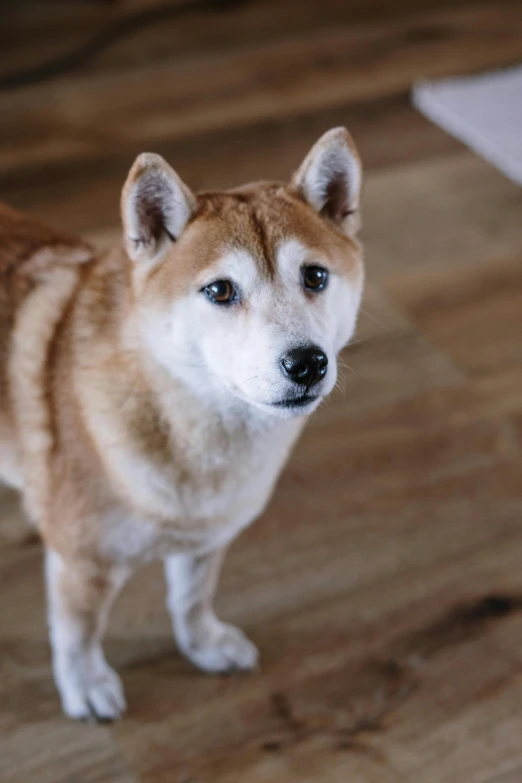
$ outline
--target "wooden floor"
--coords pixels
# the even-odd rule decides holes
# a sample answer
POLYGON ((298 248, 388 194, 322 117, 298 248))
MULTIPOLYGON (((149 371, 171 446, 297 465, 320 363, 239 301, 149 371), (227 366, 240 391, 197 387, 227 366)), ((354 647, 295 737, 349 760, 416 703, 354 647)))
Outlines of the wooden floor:
MULTIPOLYGON (((349 0, 245 0, 223 8, 163 17, 107 47, 75 71, 17 90, 0 92, 0 199, 104 243, 117 236, 119 188, 135 153, 147 149, 162 152, 194 188, 229 186, 251 178, 285 178, 318 135, 332 125, 345 124, 352 130, 366 163, 365 214, 368 286, 357 342, 347 351, 344 387, 317 414, 295 452, 266 516, 231 548, 218 598, 222 616, 243 626, 262 650, 262 669, 255 675, 216 679, 197 673, 177 654, 169 632, 160 567, 147 568, 132 581, 114 610, 107 641, 108 658, 123 673, 130 715, 114 726, 75 725, 62 718, 52 681, 45 627, 40 544, 26 536, 16 497, 3 494, 0 531, 0 782, 16 783, 521 783, 522 763, 522 190, 413 111, 407 93, 414 79, 470 72, 508 65, 522 56, 522 6, 519 0, 349 0)), ((158 0, 103 2, 84 0, 18 0, 2 7, 0 77, 74 50, 120 18, 159 5, 158 0)))

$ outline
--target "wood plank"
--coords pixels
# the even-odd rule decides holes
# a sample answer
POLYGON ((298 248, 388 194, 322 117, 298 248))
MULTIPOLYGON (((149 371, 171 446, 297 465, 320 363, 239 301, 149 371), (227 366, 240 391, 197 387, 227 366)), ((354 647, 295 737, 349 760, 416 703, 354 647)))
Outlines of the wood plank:
MULTIPOLYGON (((154 151, 164 155, 194 190, 232 187, 256 179, 288 179, 315 140, 328 128, 346 123, 356 139, 367 171, 444 156, 451 156, 462 151, 461 145, 427 121, 410 106, 408 95, 399 95, 373 102, 365 102, 299 117, 289 117, 281 121, 269 121, 222 133, 211 132, 187 138, 162 141, 154 146, 154 151), (383 137, 380 129, 387 126, 389 137, 383 137)), ((73 230, 83 232, 117 225, 119 194, 132 161, 144 148, 144 142, 114 150, 111 144, 105 145, 102 153, 88 162, 80 161, 42 165, 35 169, 29 161, 0 175, 0 193, 2 198, 20 209, 28 210, 45 220, 53 220, 70 226, 73 230)))
MULTIPOLYGON (((6 5, 0 36, 0 74, 39 63, 50 57, 75 51, 82 44, 105 32, 115 24, 138 15, 149 21, 149 12, 159 11, 158 21, 138 24, 134 33, 125 35, 87 63, 82 70, 111 70, 174 57, 184 54, 235 48, 240 41, 243 46, 278 39, 291 29, 295 34, 346 22, 359 22, 377 17, 382 20, 397 17, 413 17, 423 10, 412 0, 404 0, 391 4, 386 0, 325 0, 320 4, 295 0, 238 0, 224 3, 217 0, 191 12, 176 13, 175 6, 189 7, 190 1, 168 3, 171 14, 161 12, 168 8, 164 0, 120 0, 116 2, 45 0, 17 0, 6 5), (24 48, 17 45, 20 40, 24 41, 24 48)), ((476 5, 476 0, 459 0, 458 6, 476 5)), ((441 0, 438 8, 456 4, 441 0)), ((197 0, 191 0, 194 6, 201 5, 197 0)))
MULTIPOLYGON (((361 759, 357 740, 375 749, 375 756, 397 758, 398 773, 417 772, 418 747, 424 736, 430 740, 443 725, 462 716, 462 704, 476 704, 479 696, 501 677, 507 682, 501 699, 493 700, 492 709, 502 710, 502 699, 509 709, 509 692, 520 675, 511 658, 497 654, 487 672, 481 671, 480 661, 492 655, 489 629, 502 619, 460 625, 493 585, 499 585, 499 574, 491 573, 491 552, 505 564, 515 561, 506 551, 518 545, 503 529, 503 544, 490 538, 481 554, 444 556, 430 572, 413 560, 418 549, 400 557, 392 576, 388 575, 386 599, 383 606, 382 585, 369 585, 355 575, 348 609, 345 596, 317 599, 290 619, 288 611, 277 621, 265 620, 258 640, 265 649, 263 672, 254 679, 214 682, 189 676, 176 662, 158 662, 155 668, 134 664, 128 672, 127 684, 145 714, 140 724, 117 726, 117 741, 132 760, 143 780, 168 780, 168 774, 182 773, 203 780, 265 780, 264 774, 291 781, 302 779, 308 758, 313 777, 323 765, 322 779, 335 781, 352 772, 361 759), (456 607, 454 601, 464 563, 471 582, 468 602, 456 607), (277 705, 281 692, 291 707, 298 730, 277 705), (448 680, 452 685, 448 697, 432 700, 448 680), (346 625, 331 621, 344 611, 346 625), (156 752, 150 756, 145 751, 152 743, 156 752), (159 692, 166 701, 158 708, 159 692), (426 716, 426 703, 434 705, 426 716), (205 703, 205 714, 196 706, 205 703), (333 766, 324 763, 332 758, 333 766)), ((521 715, 510 705, 517 722, 502 749, 513 752, 521 715)), ((466 760, 465 747, 456 747, 448 760, 449 768, 458 768, 460 753, 466 760)), ((490 725, 483 723, 475 741, 487 741, 490 725)), ((427 752, 431 771, 437 771, 437 761, 427 752)), ((411 780, 438 780, 421 773, 411 780)), ((372 769, 372 752, 362 770, 372 769)), ((309 572, 312 577, 320 561, 317 557, 309 572)), ((440 534, 437 541, 451 541, 451 537, 440 534)), ((393 538, 383 540, 383 551, 393 538)))
POLYGON ((457 265, 476 265, 501 259, 520 258, 522 251, 522 229, 520 219, 522 204, 522 191, 494 169, 471 153, 466 152, 446 159, 436 159, 371 174, 367 179, 363 202, 365 219, 364 232, 369 277, 381 281, 409 270, 444 267, 450 272, 457 265))
POLYGON ((413 273, 395 276, 389 288, 401 308, 433 343, 443 350, 459 366, 472 371, 484 371, 522 364, 522 253, 515 258, 505 259, 500 257, 492 264, 481 264, 479 258, 471 267, 433 268, 421 275, 413 273))
POLYGON ((23 161, 38 163, 92 157, 103 145, 148 144, 210 130, 219 130, 333 106, 341 106, 350 101, 379 97, 408 89, 414 79, 502 66, 518 58, 522 45, 522 27, 519 23, 520 5, 507 0, 495 1, 470 9, 432 9, 412 19, 337 24, 332 27, 284 37, 268 44, 181 57, 174 61, 152 63, 133 70, 83 74, 3 95, 4 120, 0 142, 0 165, 5 171, 23 161))

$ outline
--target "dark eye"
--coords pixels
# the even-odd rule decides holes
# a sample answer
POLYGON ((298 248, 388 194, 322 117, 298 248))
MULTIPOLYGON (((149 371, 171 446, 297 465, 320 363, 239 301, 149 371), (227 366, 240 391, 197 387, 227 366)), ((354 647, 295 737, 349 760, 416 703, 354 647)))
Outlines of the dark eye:
POLYGON ((302 273, 303 284, 306 290, 317 292, 324 290, 328 282, 328 272, 325 268, 318 266, 307 266, 303 268, 302 273))
POLYGON ((236 290, 231 282, 227 280, 218 280, 208 285, 202 289, 205 294, 210 301, 216 304, 223 305, 227 305, 232 303, 238 299, 238 295, 236 290))

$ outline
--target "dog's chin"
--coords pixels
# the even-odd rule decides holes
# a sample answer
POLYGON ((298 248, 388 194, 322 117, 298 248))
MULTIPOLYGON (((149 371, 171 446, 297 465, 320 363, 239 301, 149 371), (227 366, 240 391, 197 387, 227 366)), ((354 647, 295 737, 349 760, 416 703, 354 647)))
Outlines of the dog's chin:
POLYGON ((289 397, 276 401, 269 406, 271 413, 281 418, 292 418, 309 415, 318 407, 323 398, 322 395, 307 394, 297 397, 289 397))
POLYGON ((288 419, 306 416, 310 415, 319 405, 323 398, 323 395, 310 395, 290 396, 268 403, 243 396, 241 398, 263 412, 281 419, 288 419))

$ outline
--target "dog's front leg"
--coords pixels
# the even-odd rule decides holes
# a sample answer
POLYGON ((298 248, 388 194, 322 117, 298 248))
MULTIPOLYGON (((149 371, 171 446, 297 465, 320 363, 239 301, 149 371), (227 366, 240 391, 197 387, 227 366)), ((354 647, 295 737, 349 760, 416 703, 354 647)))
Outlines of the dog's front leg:
POLYGON ((111 605, 128 575, 128 570, 121 567, 103 567, 93 562, 69 562, 52 550, 46 549, 46 577, 48 601, 48 619, 55 680, 61 697, 63 709, 68 716, 78 719, 93 718, 103 720, 111 720, 119 717, 125 709, 125 702, 122 686, 118 676, 105 660, 101 644, 111 605))
POLYGON ((199 555, 179 554, 169 556, 165 561, 165 569, 168 591, 167 605, 171 615, 175 635, 179 648, 188 659, 204 671, 217 673, 235 670, 250 670, 256 666, 258 658, 257 649, 238 628, 220 621, 216 616, 213 609, 213 600, 225 549, 199 555))

